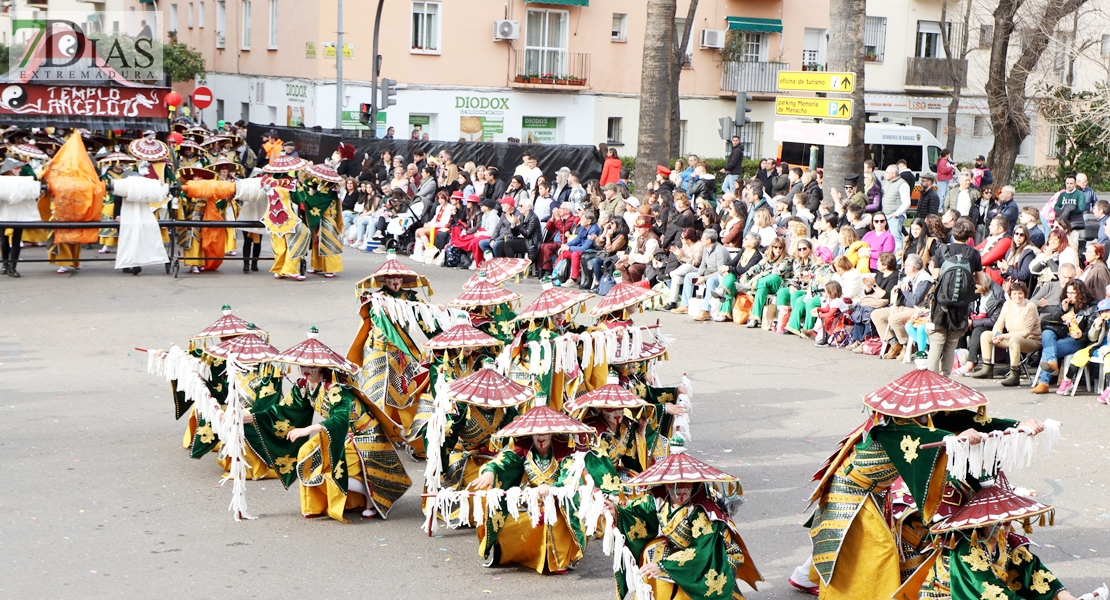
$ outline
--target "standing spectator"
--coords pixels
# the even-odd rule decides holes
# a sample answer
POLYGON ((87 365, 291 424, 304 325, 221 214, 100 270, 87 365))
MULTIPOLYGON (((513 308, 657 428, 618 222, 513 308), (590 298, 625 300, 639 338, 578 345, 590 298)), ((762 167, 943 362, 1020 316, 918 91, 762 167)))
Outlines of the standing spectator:
POLYGON ((927 173, 921 174, 920 183, 921 188, 916 217, 920 218, 924 218, 932 214, 940 214, 940 197, 937 189, 933 187, 934 181, 934 175, 927 173))
POLYGON ((1084 227, 1083 213, 1088 210, 1087 202, 1087 196, 1082 190, 1078 189, 1076 175, 1068 175, 1065 179, 1065 189, 1057 194, 1057 199, 1054 205, 1057 224, 1064 219, 1071 224, 1071 233, 1068 237, 1072 246, 1078 246, 1078 234, 1084 227))
POLYGON ((760 168, 755 175, 755 178, 758 179, 765 189, 770 189, 771 187, 774 170, 774 160, 765 158, 760 161, 760 168))
POLYGON ((523 156, 523 162, 526 169, 523 176, 527 189, 530 191, 534 190, 537 178, 543 175, 543 171, 538 168, 538 161, 535 155, 530 152, 526 152, 523 156))
POLYGON ((990 169, 985 165, 986 157, 982 155, 978 155, 975 159, 974 167, 972 171, 973 183, 977 188, 980 188, 993 185, 993 176, 990 169))
POLYGON ((1086 200, 1087 211, 1093 210, 1093 208, 1098 201, 1097 195, 1094 189, 1089 186, 1088 176, 1084 173, 1076 173, 1076 180, 1077 188, 1084 193, 1086 200))
POLYGON ((600 185, 616 184, 620 179, 620 173, 622 165, 615 148, 607 148, 607 154, 603 164, 602 174, 600 180, 600 185))
POLYGON ((978 204, 980 199, 980 191, 972 187, 972 182, 971 175, 965 172, 961 172, 958 181, 958 187, 950 189, 945 199, 943 210, 955 209, 961 216, 967 217, 971 216, 972 208, 978 204))
POLYGON ((737 186, 737 181, 743 177, 743 147, 739 136, 734 135, 731 139, 731 143, 732 147, 725 167, 720 170, 721 173, 726 173, 721 190, 726 193, 735 193, 737 186))
POLYGON ((790 190, 791 183, 790 174, 790 164, 781 161, 777 167, 777 171, 772 180, 772 184, 770 188, 770 196, 775 197, 782 195, 786 195, 790 190))
POLYGON ((283 142, 282 149, 283 154, 287 156, 295 157, 299 157, 299 153, 295 149, 295 143, 292 141, 283 142))
POLYGON ((979 370, 970 375, 979 379, 991 379, 994 373, 993 356, 995 347, 1002 347, 1008 350, 1010 362, 1010 372, 1002 382, 1003 386, 1012 387, 1020 384, 1020 370, 1021 354, 1038 350, 1041 346, 1040 340, 1041 332, 1040 321, 1036 305, 1027 299, 1028 288, 1024 282, 1016 281, 1010 285, 1009 300, 1005 303, 993 328, 981 335, 980 344, 983 354, 983 363, 979 370))
POLYGON ((1019 216, 1019 222, 1027 228, 1029 233, 1029 243, 1039 250, 1044 246, 1047 240, 1045 231, 1041 225, 1040 215, 1036 207, 1023 207, 1019 216))
POLYGON ((903 178, 912 191, 917 183, 915 174, 909 169, 907 160, 903 158, 896 162, 899 177, 903 178))
POLYGON ((865 233, 862 240, 870 249, 869 264, 870 271, 877 271, 879 254, 883 252, 887 252, 896 253, 896 245, 894 237, 888 229, 888 219, 886 215, 882 213, 876 213, 871 220, 871 230, 865 233))
POLYGON ((952 180, 955 174, 955 168, 951 162, 951 151, 946 148, 941 150, 939 159, 937 165, 936 181, 937 185, 937 191, 940 198, 946 198, 952 180))
POLYGON ((800 167, 792 167, 788 173, 788 178, 790 185, 789 189, 785 195, 789 205, 792 205, 793 197, 798 192, 803 191, 804 187, 802 182, 803 172, 800 167))
POLYGON ((807 172, 802 176, 803 189, 806 194, 808 199, 807 206, 811 212, 816 212, 817 208, 822 200, 824 200, 824 192, 818 179, 823 176, 819 170, 812 170, 807 172))
POLYGON ((928 335, 929 347, 928 357, 929 369, 946 376, 951 374, 956 346, 963 337, 968 328, 968 315, 970 304, 963 304, 947 296, 952 290, 943 289, 953 278, 976 279, 983 277, 979 252, 968 243, 973 239, 974 227, 969 219, 959 218, 953 227, 952 234, 955 241, 942 247, 933 258, 932 273, 939 292, 943 292, 945 303, 941 297, 935 297, 929 318, 934 328, 928 335), (952 266, 958 260, 965 262, 967 266, 952 266), (942 268, 949 259, 952 263, 942 272, 942 268))
POLYGON ((387 130, 386 135, 382 138, 384 139, 393 140, 395 135, 395 128, 391 126, 387 128, 387 130))
POLYGON ((864 188, 867 199, 867 203, 864 208, 864 211, 869 214, 877 212, 881 210, 882 206, 883 187, 876 177, 874 171, 867 171, 865 166, 864 181, 864 188))
POLYGON ((421 132, 420 128, 416 128, 412 130, 410 137, 410 141, 419 141, 421 132))
POLYGON ((886 170, 886 180, 882 203, 882 212, 886 215, 888 228, 895 241, 895 254, 900 250, 903 242, 902 225, 911 202, 911 187, 904 178, 899 175, 898 165, 889 165, 886 170))

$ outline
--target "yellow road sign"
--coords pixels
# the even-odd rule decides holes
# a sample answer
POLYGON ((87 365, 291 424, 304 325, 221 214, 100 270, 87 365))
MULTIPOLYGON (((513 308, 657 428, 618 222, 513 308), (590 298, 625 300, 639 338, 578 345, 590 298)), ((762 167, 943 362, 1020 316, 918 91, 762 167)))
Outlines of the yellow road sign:
POLYGON ((853 114, 852 100, 835 100, 819 98, 776 97, 776 114, 787 116, 840 119, 850 119, 853 114))
POLYGON ((778 90, 784 90, 849 93, 854 89, 855 74, 842 72, 800 71, 779 71, 778 76, 778 90))

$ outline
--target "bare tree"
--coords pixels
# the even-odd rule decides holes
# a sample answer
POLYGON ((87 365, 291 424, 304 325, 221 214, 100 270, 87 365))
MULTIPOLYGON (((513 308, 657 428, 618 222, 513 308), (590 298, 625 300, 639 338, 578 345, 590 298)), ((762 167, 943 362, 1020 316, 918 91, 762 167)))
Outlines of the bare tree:
MULTIPOLYGON (((958 49, 953 47, 952 33, 948 18, 948 12, 950 0, 944 0, 942 7, 941 20, 941 38, 952 83, 951 99, 947 113, 947 136, 946 147, 954 153, 957 139, 956 130, 956 123, 957 113, 967 73, 967 57, 969 53, 969 28, 971 11, 973 0, 963 0, 965 5, 962 20, 962 33, 959 37, 958 49)), ((961 0, 954 0, 955 5, 961 0)))
POLYGON ((654 179, 655 165, 669 163, 670 141, 668 137, 671 108, 672 88, 671 67, 675 37, 676 0, 647 0, 647 18, 642 67, 641 89, 639 105, 639 123, 637 157, 637 167, 635 171, 635 187, 639 190, 646 190, 654 179))
POLYGON ((671 67, 671 107, 670 120, 668 126, 669 152, 670 158, 678 157, 681 152, 681 134, 680 130, 681 120, 679 85, 683 67, 685 65, 686 49, 689 45, 694 27, 695 14, 700 0, 690 0, 690 4, 679 41, 679 45, 675 47, 674 55, 671 67))
POLYGON ((1030 121, 1027 114, 1028 95, 1027 88, 1030 76, 1048 45, 1052 33, 1061 19, 1083 6, 1089 0, 1044 0, 1041 6, 1030 7, 1029 14, 1020 15, 1021 23, 1036 23, 1035 27, 1023 27, 1019 57, 1010 65, 1008 52, 1015 33, 1015 20, 1019 18, 1019 10, 1026 6, 1028 0, 999 0, 994 13, 994 31, 986 89, 994 141, 989 157, 989 164, 994 174, 995 185, 1009 184, 1021 143, 1030 133, 1030 121))
POLYGON ((830 36, 828 46, 828 67, 830 71, 842 71, 856 74, 852 97, 854 110, 851 119, 846 123, 852 127, 851 141, 848 147, 825 146, 824 173, 826 185, 837 186, 842 182, 845 175, 851 172, 860 172, 864 158, 865 107, 864 98, 864 35, 866 8, 866 0, 829 0, 830 22, 836 24, 838 34, 830 36))

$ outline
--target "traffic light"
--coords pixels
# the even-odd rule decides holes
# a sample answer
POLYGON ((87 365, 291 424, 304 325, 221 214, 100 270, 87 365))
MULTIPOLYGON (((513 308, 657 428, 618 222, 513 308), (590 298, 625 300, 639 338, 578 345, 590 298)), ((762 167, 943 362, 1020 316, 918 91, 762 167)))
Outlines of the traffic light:
POLYGON ((734 127, 734 122, 732 118, 727 116, 719 119, 720 126, 719 135, 722 140, 729 141, 733 135, 734 127))
POLYGON ((381 95, 381 99, 380 108, 384 108, 396 105, 396 101, 395 97, 397 92, 396 88, 397 84, 397 80, 382 78, 380 83, 381 95))
POLYGON ((752 110, 747 104, 747 102, 753 100, 752 96, 745 92, 738 92, 736 97, 735 122, 737 127, 741 127, 751 122, 751 118, 746 115, 752 110))
POLYGON ((370 117, 372 112, 372 105, 368 103, 360 103, 360 110, 359 119, 360 123, 364 125, 368 125, 370 121, 370 117))

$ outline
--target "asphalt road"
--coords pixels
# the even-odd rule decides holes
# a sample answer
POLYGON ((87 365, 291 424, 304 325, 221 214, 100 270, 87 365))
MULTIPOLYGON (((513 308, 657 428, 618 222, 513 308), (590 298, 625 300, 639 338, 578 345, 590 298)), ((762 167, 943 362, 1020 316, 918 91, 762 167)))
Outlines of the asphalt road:
MULTIPOLYGON (((113 272, 107 264, 89 264, 79 274, 57 275, 45 264, 25 264, 21 280, 0 277, 0 460, 5 486, 0 502, 0 598, 291 598, 295 597, 460 598, 613 598, 611 563, 595 542, 576 571, 566 576, 544 576, 519 568, 482 569, 473 530, 443 532, 432 539, 422 534, 418 496, 421 466, 404 459, 415 484, 386 520, 341 523, 300 518, 297 492, 272 481, 248 482, 248 503, 260 519, 236 524, 227 510, 231 490, 217 487, 221 473, 213 458, 192 461, 180 445, 184 422, 174 422, 168 385, 146 372, 146 357, 132 349, 181 343, 217 318, 222 304, 273 333, 272 343, 282 349, 302 340, 309 325, 319 326, 322 341, 344 352, 359 325, 353 283, 380 265, 381 256, 346 253, 346 271, 334 280, 276 281, 266 273, 243 275, 235 262, 217 272, 174 279, 150 268, 138 278, 113 272)), ((701 323, 668 312, 639 314, 638 323, 659 321, 676 342, 659 371, 669 382, 688 372, 695 386, 691 453, 741 478, 748 498, 738 525, 766 582, 749 599, 802 598, 785 583, 790 571, 807 556, 809 543, 803 523, 811 476, 838 441, 864 418, 860 397, 907 371, 907 366, 729 324, 701 323)), ((1090 395, 1064 398, 964 379, 987 392, 992 415, 1062 420, 1064 438, 1053 454, 1010 478, 1057 507, 1056 526, 1035 531, 1039 555, 1078 596, 1110 578, 1110 504, 1107 492, 1110 451, 1105 434, 1110 412, 1090 395)), ((470 272, 420 266, 432 279, 440 303, 455 297, 470 272)), ((532 281, 510 285, 531 300, 540 288, 532 281)), ((40 258, 43 249, 30 249, 24 257, 40 258)))

